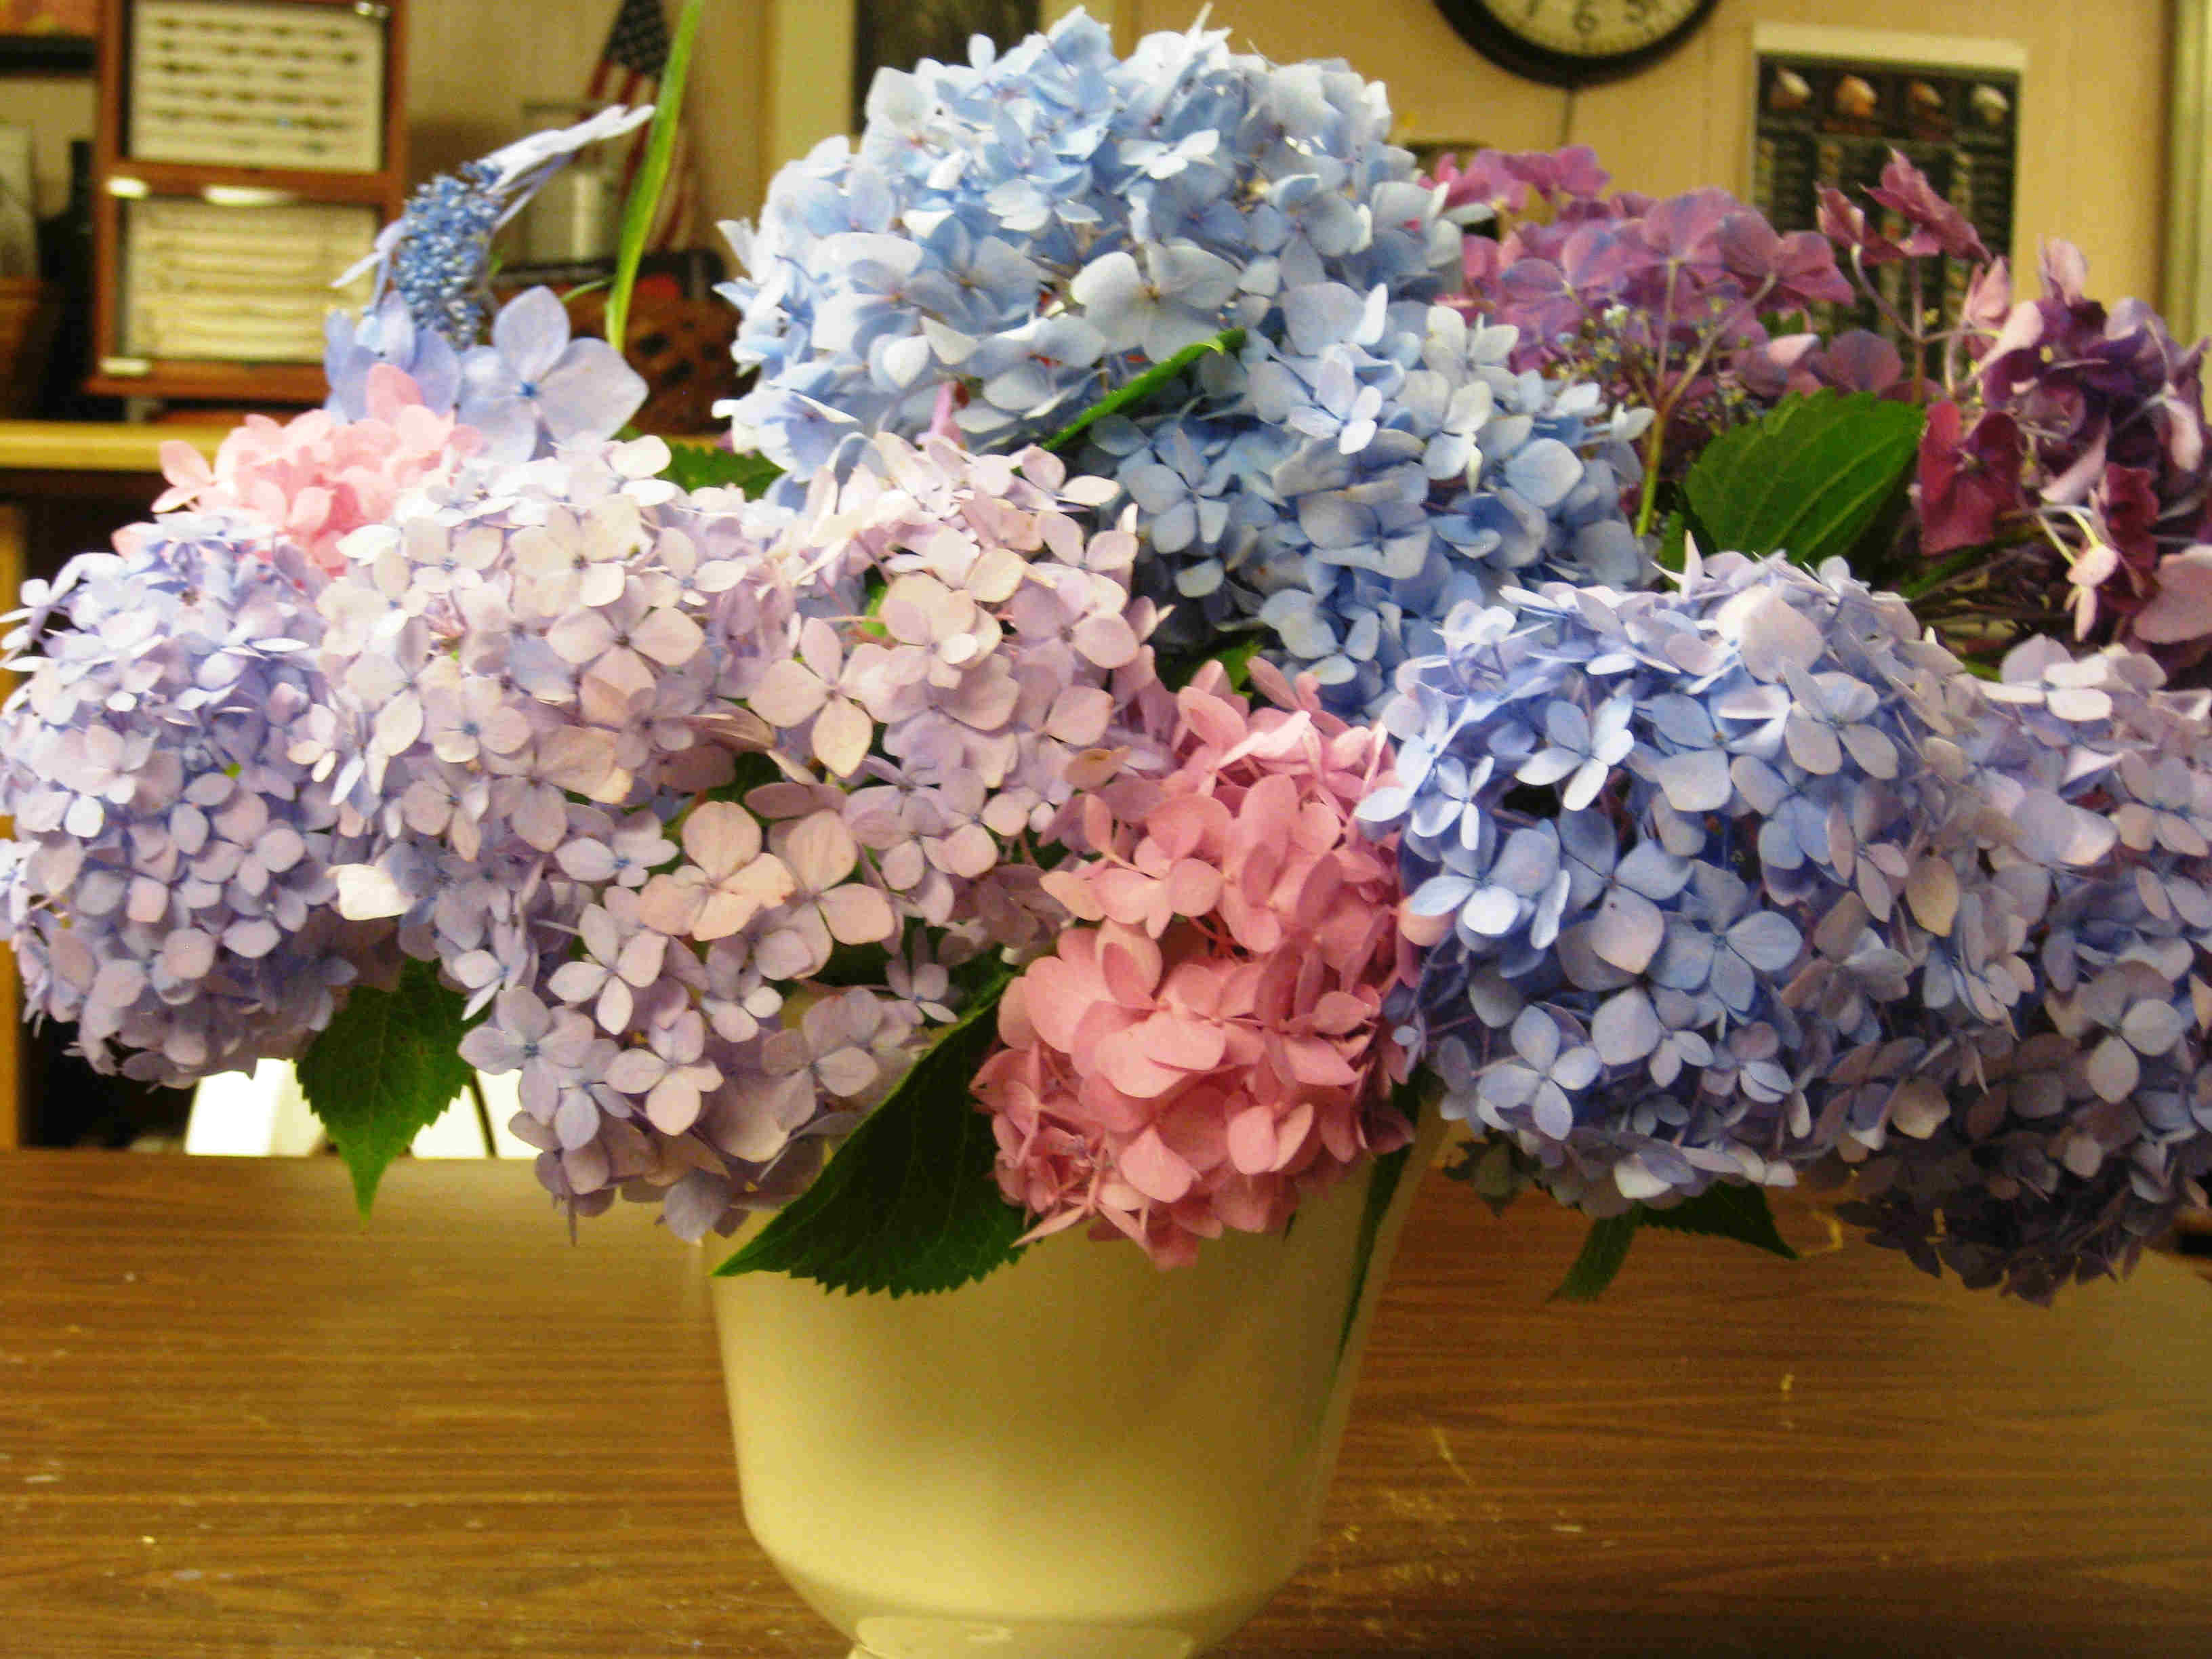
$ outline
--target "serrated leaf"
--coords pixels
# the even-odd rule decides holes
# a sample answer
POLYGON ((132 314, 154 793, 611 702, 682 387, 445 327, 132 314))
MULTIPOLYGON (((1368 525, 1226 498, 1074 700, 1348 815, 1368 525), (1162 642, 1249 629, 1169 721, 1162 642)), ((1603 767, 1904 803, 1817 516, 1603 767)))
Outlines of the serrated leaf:
POLYGON ((1625 1215, 1602 1218, 1593 1223, 1580 1254, 1549 1300, 1583 1303, 1594 1301, 1609 1286, 1626 1259, 1640 1217, 1633 1211, 1625 1215))
POLYGON ((469 1085, 472 1071, 457 1051, 468 1026, 463 995, 440 984, 434 965, 410 960, 393 990, 356 987, 330 1024, 301 1056, 296 1066, 302 1092, 350 1170, 359 1208, 367 1216, 383 1172, 469 1085))
POLYGON ((1716 1182, 1703 1193, 1665 1209, 1645 1207, 1640 1218, 1647 1224, 1682 1232, 1729 1238, 1793 1261, 1798 1255, 1783 1238, 1776 1226, 1765 1189, 1753 1185, 1716 1182))
POLYGON ((715 445, 681 443, 671 445, 671 460, 659 475, 688 492, 712 487, 735 488, 749 497, 757 497, 782 474, 782 469, 761 455, 736 453, 715 445))
POLYGON ((969 1094, 973 1078, 996 1037, 996 1008, 1006 981, 1003 978, 978 998, 913 1066, 888 1098, 854 1130, 811 1184, 716 1271, 718 1276, 773 1270, 817 1281, 827 1289, 902 1295, 941 1292, 982 1277, 1019 1255, 1015 1242, 1030 1224, 1024 1211, 1004 1200, 993 1174, 997 1146, 990 1121, 969 1094))
POLYGON ((1205 356, 1217 353, 1233 355, 1241 350, 1245 339, 1245 330, 1236 327, 1179 351, 1164 362, 1158 364, 1089 407, 1074 420, 1042 441, 1042 447, 1054 453, 1063 449, 1097 421, 1122 410, 1142 404, 1205 356))
POLYGON ((657 85, 656 108, 650 125, 646 150, 623 209, 614 276, 605 309, 607 338, 619 354, 623 351, 629 306, 639 268, 672 167, 678 135, 689 63, 704 8, 704 0, 687 0, 670 40, 657 85))
POLYGON ((1796 562, 1813 567, 1829 556, 1850 556, 1887 510, 1902 502, 1904 487, 1917 455, 1924 416, 1919 407, 1863 393, 1823 393, 1789 398, 1767 415, 1724 433, 1706 447, 1684 482, 1689 510, 1711 540, 1699 542, 1705 553, 1731 550, 1757 556, 1784 550, 1796 562))

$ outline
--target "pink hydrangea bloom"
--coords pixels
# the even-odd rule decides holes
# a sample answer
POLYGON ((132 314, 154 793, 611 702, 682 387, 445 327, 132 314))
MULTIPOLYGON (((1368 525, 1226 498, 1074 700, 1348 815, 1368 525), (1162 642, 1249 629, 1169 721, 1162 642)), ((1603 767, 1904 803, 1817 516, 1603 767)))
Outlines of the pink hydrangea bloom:
POLYGON ((172 487, 154 503, 156 513, 186 507, 203 512, 229 510, 252 514, 278 527, 326 574, 337 574, 346 563, 337 544, 350 531, 387 519, 400 492, 477 452, 482 434, 427 408, 414 380, 390 364, 377 364, 368 373, 368 417, 349 423, 319 409, 282 423, 264 416, 252 416, 224 438, 212 465, 188 444, 174 440, 161 445, 161 467, 172 487))
POLYGON ((1043 878, 1079 922, 1008 989, 999 1011, 1001 1048, 981 1068, 975 1091, 994 1117, 1001 1190, 1038 1218, 1035 1237, 1090 1219, 1096 1237, 1127 1234, 1163 1266, 1189 1262, 1200 1238, 1282 1227, 1303 1194, 1331 1182, 1368 1153, 1403 1145, 1410 1128, 1384 1101, 1386 1079, 1403 1078, 1407 1065, 1382 1016, 1384 998, 1413 966, 1394 922, 1400 890, 1395 842, 1370 842, 1352 820, 1353 809, 1388 769, 1384 738, 1324 713, 1310 678, 1292 688, 1275 669, 1255 660, 1253 678, 1276 706, 1252 708, 1211 664, 1174 701, 1168 775, 1150 780, 1127 774, 1085 799, 1081 839, 1090 852, 1043 878))

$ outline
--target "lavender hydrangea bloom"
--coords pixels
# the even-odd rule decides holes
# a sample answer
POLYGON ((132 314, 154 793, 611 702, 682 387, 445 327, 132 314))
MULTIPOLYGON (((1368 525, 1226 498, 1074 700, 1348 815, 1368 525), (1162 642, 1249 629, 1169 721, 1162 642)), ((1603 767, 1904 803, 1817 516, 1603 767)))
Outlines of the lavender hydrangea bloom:
POLYGON ((526 460, 541 449, 575 440, 611 439, 629 419, 648 395, 646 382, 607 341, 592 337, 571 339, 566 307, 549 289, 536 287, 511 301, 493 318, 490 344, 470 348, 460 358, 459 420, 485 434, 485 453, 495 460, 526 460))
POLYGON ((322 595, 331 696, 295 749, 337 794, 344 826, 371 840, 361 860, 339 872, 348 913, 393 917, 407 952, 435 962, 489 1018, 469 1037, 464 1057, 489 1070, 524 1073, 517 1133, 539 1149, 540 1180, 579 1214, 605 1209, 626 1186, 691 1235, 721 1218, 735 1196, 784 1191, 805 1155, 779 1173, 793 1137, 817 1127, 823 1111, 764 1071, 760 1044, 781 1004, 726 966, 744 923, 777 908, 801 882, 836 885, 835 855, 781 843, 765 850, 759 823, 739 805, 700 799, 732 782, 735 753, 762 749, 771 731, 743 702, 788 647, 799 603, 792 575, 765 551, 788 517, 722 491, 690 497, 655 476, 669 458, 660 441, 570 443, 555 459, 480 462, 350 539, 351 566, 322 595))
POLYGON ((1069 477, 1053 456, 972 457, 939 440, 920 451, 883 438, 842 488, 821 478, 799 514, 718 490, 687 495, 659 477, 665 445, 571 443, 547 459, 479 462, 349 540, 350 566, 322 596, 330 697, 294 750, 337 794, 343 826, 374 842, 339 878, 349 913, 393 917, 408 952, 435 962, 488 1017, 467 1041, 472 1064, 524 1074, 517 1133, 540 1149, 540 1179, 579 1213, 605 1207, 620 1190, 659 1200, 669 1225, 692 1237, 789 1193, 816 1147, 884 1097, 957 1000, 946 969, 985 950, 1036 947, 1062 918, 1041 886, 1031 847, 1056 836, 1085 776, 1105 777, 1142 736, 1121 731, 1120 710, 1149 685, 1149 606, 1128 593, 1135 536, 1082 523, 1112 484, 1069 477), (881 984, 854 981, 851 960, 875 946, 892 953, 881 984), (933 949, 902 939, 913 922, 930 930, 933 949), (827 973, 841 994, 811 1005, 827 973))
POLYGON ((26 676, 0 716, 0 810, 13 819, 15 839, 0 844, 10 933, 32 1013, 78 1024, 77 1048, 97 1069, 172 1085, 295 1052, 331 1019, 343 990, 382 956, 389 929, 345 923, 336 912, 332 866, 356 853, 329 793, 289 757, 290 740, 328 694, 313 661, 322 628, 312 597, 322 580, 265 526, 243 520, 174 516, 135 529, 122 550, 76 558, 9 642, 9 666, 26 676))
POLYGON ((388 292, 359 319, 336 309, 326 318, 325 368, 332 391, 325 406, 332 416, 350 423, 369 416, 368 372, 380 362, 398 368, 413 379, 426 406, 439 415, 451 414, 459 403, 461 360, 444 335, 435 330, 417 327, 404 298, 388 292))
POLYGON ((1717 1179, 1779 1185, 1850 1133, 1881 1137, 1904 1079, 2001 1022, 2027 920, 2019 896, 1984 872, 1995 830, 1964 748, 1982 703, 1973 679, 1942 649, 1921 641, 1903 602, 1872 594, 1845 574, 1725 555, 1692 565, 1672 593, 1552 585, 1514 596, 1517 610, 1463 605, 1443 625, 1444 652, 1409 664, 1385 721, 1400 744, 1398 780, 1361 808, 1372 828, 1400 830, 1407 933, 1425 947, 1420 981, 1400 1000, 1405 1038, 1447 1082, 1446 1114, 1511 1137, 1557 1194, 1600 1214, 1693 1194, 1717 1179))

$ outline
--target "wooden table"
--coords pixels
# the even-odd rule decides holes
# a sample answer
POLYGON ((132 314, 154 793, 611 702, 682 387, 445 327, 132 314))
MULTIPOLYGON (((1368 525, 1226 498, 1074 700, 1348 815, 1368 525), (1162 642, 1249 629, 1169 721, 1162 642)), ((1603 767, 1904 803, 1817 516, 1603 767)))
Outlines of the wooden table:
MULTIPOLYGON (((337 1163, 27 1151, 0 1158, 0 1652, 28 1659, 456 1659, 702 1654, 728 1659, 836 1655, 841 1645, 778 1581, 742 1527, 702 1282, 695 1257, 633 1211, 586 1225, 573 1248, 520 1166, 403 1162, 366 1226, 355 1219, 337 1163)), ((2201 1655, 2212 1651, 2212 1291, 2164 1259, 2046 1313, 1936 1285, 1792 1206, 1784 1229, 1817 1253, 1795 1266, 1704 1241, 1647 1237, 1607 1301, 1584 1310, 1543 1303, 1578 1239, 1574 1218, 1536 1202, 1496 1220, 1460 1190, 1431 1182, 1380 1316, 1322 1540, 1302 1577, 1228 1650, 1238 1659, 1286 1655, 2201 1655)))

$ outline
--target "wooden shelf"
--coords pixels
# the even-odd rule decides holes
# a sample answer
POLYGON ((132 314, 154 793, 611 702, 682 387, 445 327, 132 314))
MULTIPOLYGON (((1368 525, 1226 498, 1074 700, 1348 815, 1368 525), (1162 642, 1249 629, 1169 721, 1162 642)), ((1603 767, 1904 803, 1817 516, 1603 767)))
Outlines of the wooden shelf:
POLYGON ((303 204, 359 204, 383 210, 390 200, 389 176, 382 173, 326 172, 309 169, 231 166, 152 161, 118 155, 108 176, 108 194, 118 194, 113 186, 118 179, 134 179, 146 187, 143 192, 131 191, 125 199, 170 197, 199 198, 210 186, 280 192, 303 204))
POLYGON ((73 471, 112 474, 156 474, 160 472, 159 447, 165 441, 184 441, 210 458, 230 429, 228 425, 137 424, 0 420, 0 471, 73 471))
POLYGON ((84 381, 85 390, 96 396, 167 398, 308 406, 321 404, 329 393, 322 365, 295 362, 254 364, 228 361, 154 358, 145 376, 98 373, 84 381))

